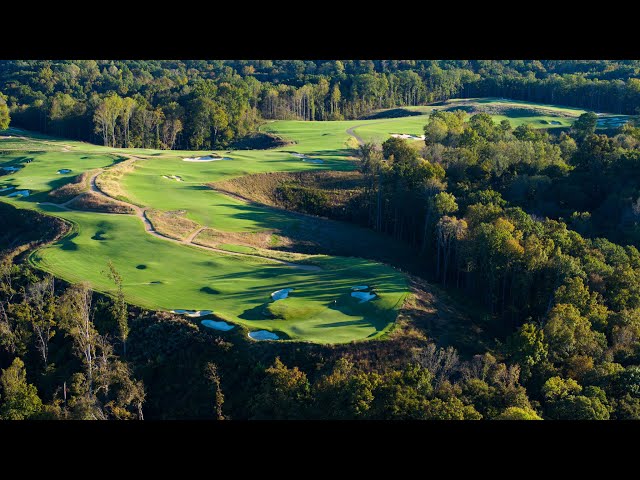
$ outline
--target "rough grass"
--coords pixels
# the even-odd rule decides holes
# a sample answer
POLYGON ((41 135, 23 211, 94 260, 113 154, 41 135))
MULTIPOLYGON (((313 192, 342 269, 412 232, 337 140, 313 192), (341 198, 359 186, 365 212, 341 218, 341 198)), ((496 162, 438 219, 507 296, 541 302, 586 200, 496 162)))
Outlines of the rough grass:
POLYGON ((285 185, 294 185, 302 187, 320 189, 328 194, 329 207, 333 207, 346 204, 351 198, 359 194, 363 185, 364 177, 359 171, 310 171, 306 172, 274 172, 250 175, 214 183, 209 185, 219 191, 235 195, 268 205, 275 206, 283 206, 276 190, 285 185))
POLYGON ((86 171, 76 176, 71 183, 66 184, 49 192, 48 196, 52 199, 54 203, 63 203, 89 190, 90 186, 89 181, 91 177, 97 170, 89 170, 91 171, 86 171))
POLYGON ((70 229, 71 225, 58 218, 49 216, 32 210, 20 209, 0 201, 0 217, 4 221, 0 231, 0 261, 10 261, 16 256, 28 250, 48 242, 54 241, 65 235, 70 229))
POLYGON ((127 196, 126 192, 121 185, 121 179, 127 174, 132 173, 135 169, 134 163, 138 160, 134 158, 130 158, 117 164, 101 173, 96 179, 96 184, 101 191, 113 198, 123 201, 136 204, 127 196))
POLYGON ((200 225, 184 217, 186 211, 169 211, 167 212, 155 209, 147 209, 145 213, 146 217, 151 223, 156 231, 161 234, 174 239, 183 240, 187 238, 189 234, 200 228, 200 225))
POLYGON ((408 275, 408 283, 411 294, 407 296, 399 312, 397 323, 398 327, 394 333, 405 336, 410 335, 421 337, 426 335, 441 345, 453 345, 463 356, 470 356, 487 351, 494 351, 499 333, 494 330, 491 323, 482 321, 484 309, 478 306, 469 306, 468 299, 456 299, 443 290, 430 284, 425 280, 412 275, 408 275))
POLYGON ((133 208, 122 203, 110 200, 93 192, 84 192, 67 205, 68 207, 73 209, 100 212, 104 213, 125 214, 134 214, 135 212, 133 208))
POLYGON ((251 247, 258 247, 267 248, 273 231, 249 232, 228 232, 210 228, 206 228, 195 237, 193 242, 197 244, 218 248, 222 248, 221 245, 230 244, 241 245, 251 247))

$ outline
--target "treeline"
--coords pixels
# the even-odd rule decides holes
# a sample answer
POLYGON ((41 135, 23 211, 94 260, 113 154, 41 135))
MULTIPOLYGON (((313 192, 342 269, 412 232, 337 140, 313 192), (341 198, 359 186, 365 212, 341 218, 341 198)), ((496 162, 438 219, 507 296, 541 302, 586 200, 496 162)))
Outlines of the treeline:
MULTIPOLYGON (((529 214, 522 209, 543 201, 547 211, 570 211, 571 204, 603 201, 617 187, 602 181, 610 175, 621 179, 629 175, 626 192, 626 209, 633 209, 639 194, 633 168, 639 153, 635 127, 625 127, 614 138, 594 134, 597 116, 585 113, 576 123, 570 135, 553 136, 525 125, 512 130, 506 121, 496 125, 486 113, 472 116, 467 123, 465 112, 434 112, 425 127, 426 145, 420 149, 401 139, 391 138, 381 145, 367 144, 361 147, 361 168, 368 181, 364 197, 371 227, 409 242, 422 251, 424 267, 445 286, 456 288, 483 305, 508 338, 506 355, 523 368, 521 378, 531 398, 544 402, 552 382, 568 403, 557 409, 581 408, 594 408, 591 400, 576 398, 593 387, 611 392, 610 402, 623 402, 625 411, 639 413, 640 403, 618 377, 632 376, 640 362, 640 295, 640 254, 635 246, 621 246, 603 238, 585 238, 561 221, 529 214), (556 196, 549 196, 541 186, 552 189, 556 196)), ((571 223, 589 229, 589 210, 571 214, 571 223)), ((634 233, 638 222, 630 219, 634 233)))
MULTIPOLYGON (((639 366, 627 365, 633 356, 606 348, 605 335, 590 327, 592 303, 575 306, 583 297, 570 287, 561 291, 544 328, 533 323, 525 323, 497 352, 480 354, 464 361, 452 347, 441 348, 418 336, 393 339, 356 346, 298 348, 295 344, 252 344, 241 334, 222 337, 182 318, 150 312, 129 311, 116 294, 112 298, 94 294, 83 285, 69 286, 20 265, 4 265, 0 280, 0 419, 76 419, 87 420, 199 418, 204 419, 387 419, 442 420, 636 419, 640 418, 639 366), (124 337, 119 319, 125 311, 129 330, 124 337)), ((617 338, 630 336, 617 321, 617 338)))
MULTIPOLYGON (((429 103, 454 97, 497 96, 570 105, 619 113, 636 114, 640 103, 640 61, 383 61, 268 61, 141 61, 79 60, 75 61, 0 61, 0 87, 16 126, 51 134, 116 146, 167 148, 211 148, 226 147, 256 129, 261 119, 334 120, 360 118, 376 109, 429 103)), ((7 115, 0 99, 0 119, 7 115)))

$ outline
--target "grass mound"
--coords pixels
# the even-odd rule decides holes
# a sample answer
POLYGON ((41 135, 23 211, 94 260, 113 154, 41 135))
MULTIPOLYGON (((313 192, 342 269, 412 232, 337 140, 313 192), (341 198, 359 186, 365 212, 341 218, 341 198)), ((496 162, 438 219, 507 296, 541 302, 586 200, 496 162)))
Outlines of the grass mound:
POLYGON ((124 214, 133 214, 135 213, 134 209, 122 203, 110 200, 93 192, 84 192, 67 205, 70 208, 78 210, 85 210, 105 213, 124 214))
POLYGON ((200 225, 186 218, 186 211, 169 211, 167 212, 155 209, 147 209, 145 215, 157 232, 168 237, 180 240, 186 239, 189 235, 200 227, 200 225))
POLYGON ((403 108, 392 108, 394 109, 389 109, 378 111, 368 115, 361 117, 364 120, 384 119, 393 118, 400 118, 404 117, 424 115, 424 113, 415 111, 408 110, 403 108))
POLYGON ((48 195, 53 203, 63 203, 79 195, 84 192, 88 191, 90 187, 89 180, 95 171, 91 170, 80 174, 73 178, 72 182, 62 185, 62 186, 51 191, 48 195))
POLYGON ((284 139, 280 136, 271 133, 257 132, 259 133, 250 134, 238 139, 231 144, 230 148, 237 150, 262 150, 279 148, 295 143, 284 139))

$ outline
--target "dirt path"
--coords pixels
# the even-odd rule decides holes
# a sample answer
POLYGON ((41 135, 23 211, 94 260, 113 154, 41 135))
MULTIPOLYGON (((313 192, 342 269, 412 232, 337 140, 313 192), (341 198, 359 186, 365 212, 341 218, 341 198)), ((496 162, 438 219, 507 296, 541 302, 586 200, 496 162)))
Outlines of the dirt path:
MULTIPOLYGON (((90 191, 107 199, 108 201, 132 208, 135 212, 135 216, 139 218, 142 222, 146 232, 160 239, 184 245, 191 246, 228 255, 240 256, 257 258, 294 268, 310 271, 319 271, 323 269, 317 266, 311 265, 298 264, 270 257, 237 252, 233 252, 225 250, 193 243, 194 238, 208 227, 201 227, 190 234, 186 239, 180 240, 168 237, 156 231, 146 214, 147 208, 142 208, 133 204, 112 198, 101 190, 96 183, 96 178, 105 170, 101 169, 90 177, 90 191)), ((68 205, 79 197, 83 193, 63 203, 59 204, 48 202, 41 202, 38 204, 57 207, 67 211, 85 211, 69 208, 68 205)), ((127 215, 125 214, 102 212, 90 212, 105 215, 127 215)))
POLYGON ((189 235, 184 241, 187 243, 192 243, 196 236, 204 230, 207 228, 205 227, 200 227, 190 234, 189 235))
POLYGON ((355 138, 359 145, 364 145, 365 142, 364 139, 354 132, 354 130, 360 127, 373 125, 381 123, 386 123, 383 121, 379 121, 381 122, 374 122, 366 124, 357 125, 347 129, 346 133, 354 138, 355 138))
POLYGON ((354 129, 362 126, 364 125, 358 125, 347 129, 346 132, 349 135, 355 138, 358 143, 358 145, 364 145, 364 140, 358 135, 354 132, 354 129))

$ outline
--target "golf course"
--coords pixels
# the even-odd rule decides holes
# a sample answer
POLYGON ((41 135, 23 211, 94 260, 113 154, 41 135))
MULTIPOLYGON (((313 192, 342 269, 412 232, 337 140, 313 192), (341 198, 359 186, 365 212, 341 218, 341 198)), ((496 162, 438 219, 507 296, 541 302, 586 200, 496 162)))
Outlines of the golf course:
MULTIPOLYGON (((6 173, 0 177, 0 201, 59 217, 72 224, 71 234, 30 254, 31 265, 69 282, 88 282, 97 292, 112 293, 114 285, 104 272, 110 260, 123 278, 126 300, 144 308, 171 311, 193 311, 189 317, 199 324, 205 316, 253 331, 266 331, 274 334, 263 338, 324 343, 341 343, 382 337, 392 329, 398 312, 409 292, 406 275, 391 266, 356 256, 312 255, 271 249, 305 228, 310 220, 302 215, 258 204, 216 190, 215 183, 257 173, 358 169, 355 153, 359 143, 372 140, 383 141, 393 135, 409 135, 420 138, 429 113, 438 109, 488 113, 497 121, 506 119, 514 126, 529 124, 536 128, 569 127, 584 110, 493 99, 465 99, 418 107, 407 107, 408 116, 344 121, 266 121, 260 128, 289 142, 284 146, 267 150, 192 151, 110 148, 13 129, 0 132, 0 166, 6 173), (261 245, 254 241, 260 235, 261 245)), ((624 116, 600 116, 604 127, 624 122, 624 116)), ((342 242, 348 242, 361 228, 345 224, 342 242)), ((215 329, 216 321, 203 324, 215 329)))

